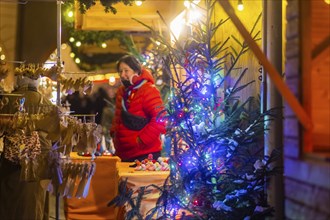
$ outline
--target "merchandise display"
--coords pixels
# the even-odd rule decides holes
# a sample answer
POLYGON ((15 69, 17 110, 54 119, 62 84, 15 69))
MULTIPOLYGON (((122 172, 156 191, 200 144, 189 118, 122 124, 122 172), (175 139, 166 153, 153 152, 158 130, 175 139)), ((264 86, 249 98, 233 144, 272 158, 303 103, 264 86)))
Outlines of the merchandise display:
MULTIPOLYGON (((3 148, 1 166, 1 199, 6 199, 8 194, 17 194, 12 198, 18 200, 17 205, 11 205, 12 201, 1 200, 0 218, 5 216, 14 219, 19 219, 24 216, 30 219, 40 219, 45 214, 41 211, 46 205, 44 197, 47 190, 58 198, 62 197, 74 198, 84 198, 88 195, 91 179, 95 172, 96 166, 92 160, 79 163, 72 161, 69 155, 73 150, 94 153, 101 138, 101 127, 95 123, 83 121, 66 113, 59 107, 51 103, 38 89, 38 79, 44 76, 46 72, 53 72, 60 69, 52 67, 49 71, 32 64, 15 69, 14 73, 16 78, 15 91, 8 93, 0 93, 1 106, 0 111, 0 134, 3 139, 3 148), (39 195, 28 204, 25 199, 30 193, 39 195), (21 214, 11 210, 17 209, 21 206, 25 207, 21 214), (16 187, 8 189, 7 185, 16 185, 16 187), (40 211, 32 212, 35 208, 40 211)), ((81 84, 75 84, 75 89, 79 88, 81 84)), ((54 209, 58 209, 58 203, 54 209)))
POLYGON ((168 162, 169 158, 161 157, 157 158, 157 160, 153 159, 153 157, 151 153, 147 158, 141 161, 137 160, 135 162, 135 170, 138 171, 169 171, 169 164, 168 162))

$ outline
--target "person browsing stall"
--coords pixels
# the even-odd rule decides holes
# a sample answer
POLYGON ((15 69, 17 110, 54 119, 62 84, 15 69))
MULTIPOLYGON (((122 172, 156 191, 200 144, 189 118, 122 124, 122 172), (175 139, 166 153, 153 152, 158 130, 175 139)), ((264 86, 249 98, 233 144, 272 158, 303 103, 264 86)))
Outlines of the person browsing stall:
POLYGON ((128 55, 124 55, 117 63, 117 70, 120 76, 121 81, 123 85, 118 90, 116 97, 116 101, 115 114, 110 133, 113 139, 116 155, 120 157, 123 162, 133 162, 137 160, 141 161, 147 158, 149 154, 152 154, 154 159, 156 159, 161 156, 162 144, 160 136, 161 134, 165 133, 165 123, 160 120, 159 115, 164 108, 163 102, 159 91, 155 86, 153 77, 147 69, 143 68, 139 61, 134 56, 128 55))

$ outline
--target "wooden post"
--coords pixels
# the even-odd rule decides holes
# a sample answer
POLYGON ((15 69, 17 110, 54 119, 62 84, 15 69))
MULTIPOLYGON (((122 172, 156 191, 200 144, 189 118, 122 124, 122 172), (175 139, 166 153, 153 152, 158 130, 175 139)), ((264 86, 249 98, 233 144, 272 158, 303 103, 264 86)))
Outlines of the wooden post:
MULTIPOLYGON (((282 69, 284 65, 282 58, 282 31, 282 1, 265 1, 263 3, 263 18, 264 22, 263 31, 263 49, 269 60, 279 73, 283 72, 282 69)), ((267 187, 267 200, 270 205, 275 208, 274 218, 270 219, 284 219, 284 194, 283 175, 276 175, 271 178, 268 186, 267 187)), ((279 111, 277 117, 266 126, 273 132, 266 132, 264 136, 264 149, 265 155, 270 155, 272 151, 276 148, 280 149, 283 153, 283 126, 282 111, 279 111)), ((265 79, 263 79, 266 84, 264 109, 268 110, 274 108, 283 106, 283 101, 281 96, 273 82, 271 80, 268 74, 264 74, 265 79)), ((275 162, 273 166, 278 167, 283 167, 283 161, 282 157, 275 162)))
MULTIPOLYGON (((57 59, 58 75, 60 74, 61 66, 61 29, 62 31, 61 22, 61 6, 62 2, 61 0, 57 0, 57 59)), ((55 199, 56 197, 55 206, 56 220, 59 220, 60 212, 60 195, 58 191, 58 187, 56 187, 55 192, 55 199)), ((61 89, 60 88, 60 84, 58 79, 57 82, 57 97, 56 102, 57 106, 60 106, 61 105, 60 94, 61 89)))

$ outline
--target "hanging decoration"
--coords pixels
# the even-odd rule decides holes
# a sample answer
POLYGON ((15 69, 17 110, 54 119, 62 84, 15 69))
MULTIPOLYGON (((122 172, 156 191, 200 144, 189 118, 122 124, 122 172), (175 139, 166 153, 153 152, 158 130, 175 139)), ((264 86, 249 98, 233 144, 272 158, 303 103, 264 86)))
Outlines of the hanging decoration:
MULTIPOLYGON (((88 71, 93 71, 99 69, 103 69, 107 64, 111 63, 115 63, 125 53, 110 53, 106 52, 102 53, 84 53, 81 48, 85 45, 93 45, 98 47, 103 48, 106 41, 117 39, 119 43, 123 50, 133 54, 139 54, 137 50, 131 37, 122 31, 91 31, 79 30, 75 29, 74 22, 74 16, 72 16, 74 9, 74 0, 69 0, 64 3, 63 8, 62 21, 63 29, 67 32, 68 38, 68 43, 72 50, 71 55, 77 65, 81 70, 88 71)), ((86 9, 90 8, 91 6, 95 4, 95 1, 88 1, 79 0, 80 4, 85 5, 86 9)), ((104 1, 113 4, 121 1, 104 1)))
MULTIPOLYGON (((136 0, 100 0, 100 2, 104 7, 104 11, 107 13, 111 12, 111 13, 115 14, 117 13, 117 9, 113 6, 118 3, 122 3, 127 6, 131 6, 135 1, 136 0)), ((79 5, 79 10, 82 14, 86 13, 86 11, 96 4, 96 0, 77 0, 77 1, 79 5)))
POLYGON ((46 68, 38 64, 23 64, 18 67, 16 67, 14 72, 16 76, 27 77, 33 79, 38 79, 41 77, 47 77, 53 81, 59 82, 62 87, 61 89, 67 93, 71 94, 76 91, 80 91, 84 93, 85 94, 90 94, 92 90, 93 84, 93 82, 89 80, 87 76, 79 78, 73 79, 72 77, 68 78, 62 73, 62 68, 55 66, 55 65, 50 68, 46 68))

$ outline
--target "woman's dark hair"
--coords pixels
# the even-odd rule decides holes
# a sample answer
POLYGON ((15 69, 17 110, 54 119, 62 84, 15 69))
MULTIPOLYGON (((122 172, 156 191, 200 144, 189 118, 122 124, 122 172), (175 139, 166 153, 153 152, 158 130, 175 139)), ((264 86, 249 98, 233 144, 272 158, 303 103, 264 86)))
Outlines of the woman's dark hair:
POLYGON ((119 72, 119 67, 120 63, 124 63, 128 65, 131 69, 135 71, 140 75, 141 71, 142 71, 141 68, 141 64, 134 56, 130 55, 126 55, 122 57, 118 60, 117 65, 116 67, 118 72, 119 72))

